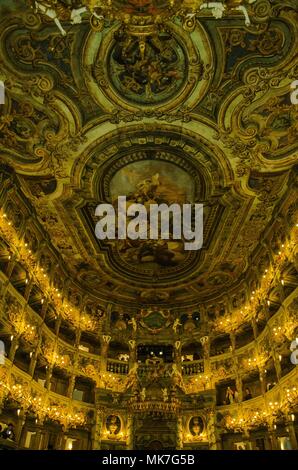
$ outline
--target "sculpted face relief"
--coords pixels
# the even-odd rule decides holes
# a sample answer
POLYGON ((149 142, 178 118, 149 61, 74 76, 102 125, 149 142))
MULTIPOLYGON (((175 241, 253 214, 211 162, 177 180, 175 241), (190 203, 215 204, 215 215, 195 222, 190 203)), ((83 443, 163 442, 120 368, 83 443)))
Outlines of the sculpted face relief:
POLYGON ((202 248, 203 242, 203 204, 172 204, 168 206, 167 204, 149 204, 149 214, 146 205, 135 203, 127 205, 126 196, 118 196, 118 203, 116 211, 112 204, 101 204, 96 207, 95 216, 102 218, 97 223, 95 229, 96 237, 101 240, 107 239, 112 240, 118 239, 123 240, 128 238, 132 240, 156 240, 160 239, 165 240, 184 240, 184 250, 198 250, 202 248))

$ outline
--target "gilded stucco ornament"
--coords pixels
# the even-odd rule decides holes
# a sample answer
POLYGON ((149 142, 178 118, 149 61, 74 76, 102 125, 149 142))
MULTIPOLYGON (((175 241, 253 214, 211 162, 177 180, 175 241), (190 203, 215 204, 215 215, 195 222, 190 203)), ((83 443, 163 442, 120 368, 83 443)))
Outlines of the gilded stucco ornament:
POLYGON ((122 95, 126 96, 129 101, 137 102, 137 104, 154 106, 155 103, 160 103, 169 99, 180 91, 187 73, 187 62, 184 50, 171 34, 167 33, 166 31, 144 37, 142 42, 140 43, 137 36, 133 37, 129 36, 124 30, 119 30, 114 34, 115 42, 109 53, 108 60, 109 79, 116 90, 122 95))
POLYGON ((182 27, 187 31, 192 31, 195 27, 196 23, 196 19, 205 13, 212 15, 216 19, 220 19, 227 15, 240 14, 243 19, 246 26, 250 26, 251 22, 250 15, 253 13, 252 6, 257 0, 225 0, 213 2, 206 2, 203 0, 183 0, 182 2, 178 0, 130 0, 126 2, 118 0, 82 0, 78 2, 59 0, 27 0, 36 15, 40 15, 45 22, 52 21, 59 31, 62 36, 67 36, 67 31, 63 25, 65 21, 73 25, 80 25, 84 19, 89 18, 91 27, 96 31, 101 31, 106 21, 112 23, 116 21, 129 26, 133 26, 137 25, 142 26, 145 31, 148 25, 159 25, 169 20, 173 20, 178 19, 181 23, 182 27))
MULTIPOLYGON (((108 16, 113 13, 107 2, 102 12, 98 6, 85 4, 88 10, 80 15, 81 22, 72 24, 72 15, 61 13, 66 2, 56 1, 59 20, 67 35, 62 35, 54 20, 40 11, 36 14, 24 1, 16 14, 10 6, 0 27, 1 41, 1 78, 5 79, 7 100, 0 123, 2 142, 1 161, 14 169, 23 192, 36 210, 37 216, 60 255, 60 262, 66 259, 69 272, 88 293, 107 299, 112 295, 119 302, 161 303, 170 302, 174 304, 205 299, 224 288, 227 293, 248 265, 259 236, 265 231, 282 198, 288 197, 292 175, 290 171, 296 151, 296 111, 289 101, 290 83, 298 77, 295 62, 296 38, 294 32, 294 2, 240 2, 247 8, 251 24, 246 27, 243 12, 232 9, 233 2, 224 2, 227 6, 222 16, 215 21, 211 9, 199 9, 203 2, 184 2, 187 24, 183 22, 183 13, 175 19, 167 14, 178 2, 159 2, 158 22, 152 21, 149 2, 141 6, 144 10, 135 15, 136 4, 117 1, 115 5, 131 9, 109 23, 108 16), (154 286, 144 283, 146 256, 129 260, 131 247, 120 252, 110 246, 105 250, 99 248, 90 231, 91 211, 97 203, 110 197, 108 189, 113 175, 112 167, 118 171, 138 161, 153 160, 167 161, 187 172, 206 190, 206 239, 210 243, 198 262, 178 260, 179 256, 172 257, 176 266, 165 267, 157 263, 149 273, 154 273, 154 286), (138 94, 125 91, 121 80, 132 77, 145 66, 138 79, 147 83, 138 94), (127 48, 135 51, 136 71, 128 63, 120 64, 127 48), (183 78, 171 82, 172 63, 183 78), (165 83, 159 80, 160 72, 170 73, 165 83), (151 105, 146 102, 146 85, 153 101, 151 105), (163 34, 167 34, 166 51, 162 51, 163 34), (146 32, 140 41, 135 34, 142 29, 146 32), (90 26, 90 16, 98 23, 95 29, 90 26), (191 3, 196 3, 196 15, 191 10, 191 3), (122 269, 130 274, 123 280, 122 269), (162 285, 160 271, 166 280, 162 285), (158 63, 150 66, 157 56, 158 63)), ((197 191, 197 201, 202 195, 197 191)))
MULTIPOLYGON (((85 56, 87 70, 90 70, 86 84, 97 102, 105 104, 107 98, 121 113, 134 113, 133 119, 138 119, 139 114, 160 116, 170 110, 173 112, 183 102, 184 108, 193 106, 194 100, 198 101, 206 92, 208 83, 206 79, 207 68, 211 61, 211 51, 205 33, 200 26, 192 37, 181 31, 175 24, 168 24, 164 29, 149 28, 144 35, 136 28, 132 31, 125 28, 113 28, 103 36, 98 49, 98 38, 94 35, 90 35, 87 40, 88 48, 93 49, 97 46, 98 50, 94 58, 85 56), (196 44, 205 44, 204 49, 200 52, 196 44)), ((106 107, 110 106, 107 101, 106 107)))

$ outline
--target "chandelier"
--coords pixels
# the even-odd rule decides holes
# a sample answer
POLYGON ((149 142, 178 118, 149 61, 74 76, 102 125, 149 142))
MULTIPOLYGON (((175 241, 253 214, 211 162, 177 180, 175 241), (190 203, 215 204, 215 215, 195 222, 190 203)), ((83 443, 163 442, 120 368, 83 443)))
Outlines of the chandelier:
POLYGON ((145 36, 152 33, 155 28, 169 21, 179 21, 185 30, 192 31, 195 27, 197 19, 206 14, 212 15, 216 20, 235 13, 242 14, 246 26, 250 25, 249 13, 252 5, 256 0, 227 0, 207 2, 203 0, 83 0, 77 1, 55 0, 28 0, 35 13, 54 21, 63 36, 68 33, 64 23, 67 22, 73 25, 79 24, 88 19, 93 30, 101 32, 107 24, 111 25, 116 22, 120 23, 132 33, 145 36))

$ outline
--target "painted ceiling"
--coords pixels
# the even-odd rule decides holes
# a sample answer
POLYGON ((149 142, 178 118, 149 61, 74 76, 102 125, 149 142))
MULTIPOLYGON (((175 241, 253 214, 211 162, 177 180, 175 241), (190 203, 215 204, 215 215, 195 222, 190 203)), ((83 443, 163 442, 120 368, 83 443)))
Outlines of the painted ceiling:
MULTIPOLYGON (((165 302, 169 305, 194 304, 229 293, 244 276, 274 219, 289 210, 295 201, 292 185, 297 158, 298 110, 290 101, 290 85, 298 76, 297 50, 298 36, 297 0, 258 0, 247 4, 251 25, 245 25, 243 15, 236 11, 216 20, 208 10, 186 27, 179 18, 165 18, 151 34, 144 35, 140 44, 138 25, 124 25, 119 19, 98 21, 83 15, 81 23, 72 25, 61 13, 61 21, 67 35, 62 35, 53 20, 31 8, 33 2, 0 0, 0 78, 6 85, 6 100, 0 111, 0 164, 12 167, 17 176, 16 183, 31 205, 33 213, 46 232, 69 276, 81 290, 105 302, 112 299, 120 304, 165 302), (196 252, 183 252, 179 243, 170 243, 166 248, 172 255, 159 257, 155 252, 142 253, 142 247, 116 242, 100 242, 94 235, 94 209, 102 201, 112 202, 117 195, 141 193, 154 178, 158 180, 153 194, 170 202, 174 200, 204 203, 204 247, 196 252)), ((166 2, 117 2, 116 8, 128 17, 135 8, 140 17, 152 14, 162 17, 166 2)), ((81 2, 55 2, 60 8, 79 7, 81 2)))

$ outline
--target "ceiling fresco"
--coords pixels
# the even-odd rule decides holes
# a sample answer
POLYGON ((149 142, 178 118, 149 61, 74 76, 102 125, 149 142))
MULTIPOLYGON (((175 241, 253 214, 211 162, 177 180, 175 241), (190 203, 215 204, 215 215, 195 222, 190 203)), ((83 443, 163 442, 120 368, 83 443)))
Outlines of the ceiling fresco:
POLYGON ((144 204, 149 203, 155 196, 157 202, 168 201, 169 204, 176 202, 182 204, 194 201, 194 183, 192 177, 186 171, 171 163, 165 161, 147 160, 132 163, 123 167, 115 174, 110 183, 110 193, 112 200, 122 195, 132 195, 139 202, 144 204))
POLYGON ((292 186, 295 178, 293 168, 297 161, 298 111, 290 102, 290 84, 298 78, 297 49, 297 6, 295 1, 260 0, 248 5, 250 25, 246 25, 240 11, 217 19, 208 10, 188 26, 181 19, 164 17, 167 1, 115 1, 124 20, 103 20, 98 12, 91 19, 83 13, 80 24, 71 24, 69 16, 61 14, 83 2, 57 2, 61 8, 60 21, 67 34, 63 35, 53 20, 32 8, 32 2, 0 0, 0 79, 6 82, 6 101, 0 110, 0 164, 13 168, 18 186, 13 197, 22 192, 34 209, 35 217, 59 255, 59 259, 78 287, 104 303, 111 300, 122 305, 161 303, 187 305, 228 294, 243 277, 274 218, 287 211, 295 201, 292 186), (163 246, 100 241, 95 238, 94 208, 102 201, 112 202, 119 195, 126 195, 132 200, 190 201, 204 204, 204 245, 198 252, 184 252, 179 243, 172 240, 163 246), (144 20, 149 29, 140 40, 140 28, 144 20), (129 23, 131 15, 137 15, 136 23, 129 23))

